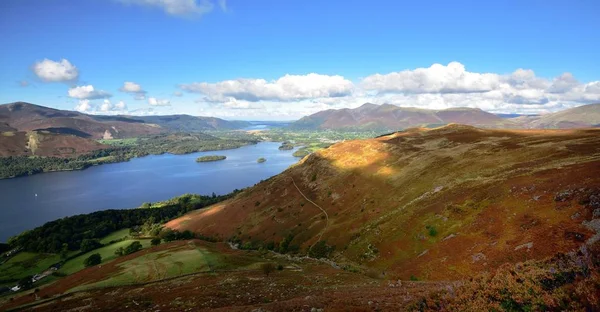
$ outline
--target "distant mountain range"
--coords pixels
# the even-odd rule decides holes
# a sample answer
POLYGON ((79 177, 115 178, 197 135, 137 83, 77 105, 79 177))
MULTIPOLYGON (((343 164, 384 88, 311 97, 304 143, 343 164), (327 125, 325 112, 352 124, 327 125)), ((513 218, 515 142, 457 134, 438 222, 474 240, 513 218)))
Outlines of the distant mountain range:
POLYGON ((252 125, 248 122, 242 121, 229 121, 212 117, 200 117, 185 115, 155 116, 109 116, 89 115, 73 111, 60 110, 23 102, 18 102, 0 105, 0 156, 27 156, 32 154, 42 156, 72 156, 107 147, 95 141, 99 139, 125 138, 172 132, 194 132, 210 130, 226 130, 243 128, 252 125))
POLYGON ((147 116, 111 116, 89 115, 73 111, 60 110, 23 102, 0 105, 0 131, 27 131, 44 130, 52 132, 68 133, 82 137, 97 139, 108 138, 122 138, 133 137, 146 134, 154 134, 166 132, 191 132, 211 130, 227 130, 247 127, 251 123, 244 121, 229 121, 212 117, 200 117, 185 115, 147 116))
POLYGON ((437 110, 403 107, 387 104, 379 105, 367 103, 357 108, 351 109, 326 110, 302 118, 289 126, 294 129, 306 129, 315 130, 319 129, 356 130, 396 130, 414 127, 434 127, 454 123, 463 124, 487 128, 576 128, 595 127, 600 125, 600 104, 590 104, 554 113, 541 115, 511 117, 504 115, 497 115, 475 108, 453 108, 441 110, 437 110))

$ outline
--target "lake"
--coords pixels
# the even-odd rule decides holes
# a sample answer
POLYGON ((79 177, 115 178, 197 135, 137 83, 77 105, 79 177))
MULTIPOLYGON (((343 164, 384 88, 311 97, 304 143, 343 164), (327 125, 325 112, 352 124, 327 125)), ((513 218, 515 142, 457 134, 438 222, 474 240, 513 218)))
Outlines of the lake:
POLYGON ((294 150, 281 151, 277 148, 282 144, 274 142, 261 142, 257 144, 230 150, 201 152, 184 155, 164 154, 135 158, 127 162, 95 166, 81 171, 55 172, 11 179, 0 180, 0 241, 5 242, 9 237, 58 218, 108 209, 118 209, 138 207, 145 202, 154 202, 164 200, 187 193, 207 195, 214 193, 221 195, 256 184, 260 181, 280 173, 300 159, 292 156, 294 150), (224 155, 228 159, 220 161, 197 163, 194 159, 205 155, 224 155), (256 163, 259 156, 268 159, 265 163, 256 163))

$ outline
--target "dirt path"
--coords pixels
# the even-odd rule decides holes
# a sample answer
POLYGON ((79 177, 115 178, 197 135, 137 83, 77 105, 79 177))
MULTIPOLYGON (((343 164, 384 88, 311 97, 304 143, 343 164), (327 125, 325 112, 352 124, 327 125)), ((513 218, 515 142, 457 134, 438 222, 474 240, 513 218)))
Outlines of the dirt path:
MULTIPOLYGON (((319 234, 319 238, 317 241, 317 242, 321 240, 323 234, 327 228, 329 223, 329 219, 328 214, 325 210, 314 202, 312 201, 306 196, 304 194, 299 188, 296 184, 292 176, 291 178, 293 184, 298 191, 305 199, 316 207, 320 209, 325 216, 326 218, 326 222, 325 226, 321 231, 319 234)), ((311 247, 308 249, 312 248, 312 244, 311 247)))

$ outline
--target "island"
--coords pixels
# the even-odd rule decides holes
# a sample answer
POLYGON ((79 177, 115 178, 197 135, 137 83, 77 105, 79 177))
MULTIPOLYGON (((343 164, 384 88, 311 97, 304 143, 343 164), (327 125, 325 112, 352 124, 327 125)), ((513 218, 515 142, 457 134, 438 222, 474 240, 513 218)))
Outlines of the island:
POLYGON ((308 155, 311 152, 306 148, 304 147, 294 152, 293 155, 294 157, 298 157, 302 158, 308 155))
POLYGON ((216 155, 211 155, 207 156, 202 156, 197 158, 196 161, 197 162, 208 162, 224 160, 226 159, 226 156, 216 155))
POLYGON ((282 150, 292 150, 294 147, 295 146, 291 143, 287 141, 285 142, 283 142, 281 146, 277 149, 282 150))
POLYGON ((266 159, 262 157, 258 158, 257 161, 258 163, 262 163, 266 162, 266 159))

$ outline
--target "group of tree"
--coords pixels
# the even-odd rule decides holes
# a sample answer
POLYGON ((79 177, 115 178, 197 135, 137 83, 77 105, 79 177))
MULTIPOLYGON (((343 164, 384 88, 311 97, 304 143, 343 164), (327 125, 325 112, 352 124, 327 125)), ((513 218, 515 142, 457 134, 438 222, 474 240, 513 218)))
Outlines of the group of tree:
POLYGON ((134 241, 126 247, 125 248, 121 247, 120 247, 116 250, 115 251, 115 255, 120 256, 128 255, 143 249, 143 248, 142 244, 138 241, 134 241))
POLYGON ((97 240, 117 230, 138 226, 142 226, 150 219, 157 223, 163 223, 190 211, 208 206, 232 197, 236 192, 220 196, 206 196, 186 194, 168 201, 160 208, 146 208, 98 211, 93 213, 69 217, 49 222, 41 226, 10 238, 8 243, 12 248, 21 247, 25 250, 33 252, 54 253, 62 253, 66 254, 70 251, 78 250, 83 247, 87 249, 97 247, 99 243, 97 240))

